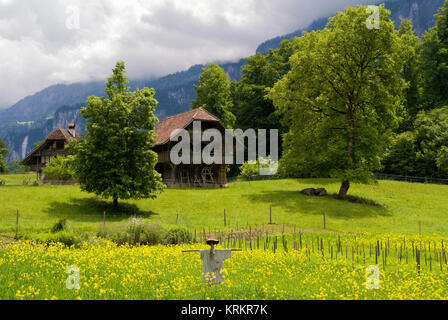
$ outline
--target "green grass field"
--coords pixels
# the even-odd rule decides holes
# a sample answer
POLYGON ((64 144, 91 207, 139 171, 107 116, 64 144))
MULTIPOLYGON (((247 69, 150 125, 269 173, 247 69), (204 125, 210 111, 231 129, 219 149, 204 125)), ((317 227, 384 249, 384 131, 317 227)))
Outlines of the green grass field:
POLYGON ((40 186, 22 185, 22 180, 33 177, 25 175, 2 176, 7 185, 0 187, 0 236, 11 236, 15 234, 17 209, 19 209, 19 235, 25 238, 30 234, 45 233, 61 218, 66 218, 71 232, 87 235, 85 242, 74 247, 65 247, 61 244, 46 244, 24 241, 0 241, 0 299, 448 299, 448 262, 446 253, 448 212, 448 186, 387 181, 372 185, 352 184, 349 192, 352 202, 334 199, 340 183, 329 179, 293 179, 229 183, 228 189, 166 189, 156 200, 122 201, 118 212, 111 212, 111 202, 80 191, 79 186, 40 186), (198 240, 208 236, 199 231, 219 228, 218 236, 225 235, 220 246, 244 248, 225 263, 225 282, 215 287, 201 282, 201 262, 197 253, 182 253, 182 249, 206 247, 203 243, 180 245, 122 246, 94 236, 102 229, 104 210, 107 214, 106 227, 110 232, 124 232, 130 215, 142 216, 146 222, 157 221, 167 225, 179 224, 198 231, 198 240), (76 265, 80 271, 80 290, 66 289, 66 267, 76 265), (365 282, 371 277, 366 268, 375 264, 379 271, 379 289, 368 289, 365 282), (331 194, 326 197, 308 197, 298 192, 306 187, 325 187, 331 194), (269 207, 272 206, 273 225, 269 225, 269 207), (323 213, 325 213, 327 230, 323 230, 323 213), (224 208, 228 227, 224 227, 224 208), (420 222, 423 235, 418 235, 420 222))
POLYGON ((179 224, 198 229, 205 228, 220 229, 224 227, 223 213, 226 209, 227 229, 238 226, 269 224, 269 209, 272 205, 272 219, 274 224, 280 225, 284 224, 319 231, 323 226, 323 213, 326 214, 327 229, 349 233, 359 233, 366 232, 374 234, 391 233, 417 235, 421 221, 423 234, 448 235, 448 186, 388 181, 381 181, 373 185, 352 184, 348 193, 362 203, 356 203, 337 200, 332 196, 338 191, 339 182, 328 179, 290 179, 270 181, 233 182, 225 189, 167 189, 156 199, 121 201, 121 211, 111 212, 111 202, 81 191, 79 186, 33 186, 11 185, 31 176, 19 175, 1 176, 6 179, 8 185, 0 187, 0 234, 11 234, 15 233, 16 212, 19 208, 19 232, 46 232, 59 218, 67 218, 71 227, 76 231, 96 233, 103 222, 103 211, 107 214, 107 226, 112 229, 126 225, 129 215, 143 216, 148 221, 158 221, 165 224, 179 224), (331 195, 327 197, 311 197, 300 194, 300 190, 309 187, 325 187, 331 195))

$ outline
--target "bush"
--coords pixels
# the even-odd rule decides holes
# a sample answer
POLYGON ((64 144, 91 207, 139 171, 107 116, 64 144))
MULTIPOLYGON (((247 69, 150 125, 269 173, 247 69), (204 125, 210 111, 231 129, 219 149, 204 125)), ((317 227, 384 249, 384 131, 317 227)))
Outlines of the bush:
POLYGON ((4 179, 0 179, 0 186, 5 186, 6 184, 6 180, 4 179))
POLYGON ((129 243, 132 244, 137 244, 141 243, 142 235, 144 231, 145 227, 145 224, 142 218, 131 217, 128 222, 126 230, 126 239, 127 237, 129 243))
POLYGON ((67 224, 67 223, 66 219, 61 219, 55 224, 54 224, 51 230, 52 233, 55 233, 66 230, 67 224))
MULTIPOLYGON (((160 223, 154 222, 146 225, 143 219, 133 217, 129 219, 124 239, 119 240, 120 243, 126 242, 132 244, 149 244, 153 245, 162 243, 165 236, 165 231, 160 223)), ((114 238, 120 238, 120 234, 116 234, 114 238)))
POLYGON ((193 237, 191 233, 187 228, 183 227, 175 227, 171 229, 165 234, 164 240, 164 244, 176 244, 187 243, 191 243, 193 239, 193 237))
POLYGON ((100 230, 98 231, 96 236, 99 238, 108 238, 109 234, 108 229, 104 227, 100 227, 100 230))
POLYGON ((7 168, 7 172, 10 173, 16 174, 19 173, 25 173, 30 171, 30 167, 28 166, 22 165, 20 161, 18 160, 13 160, 7 168))
POLYGON ((60 180, 70 180, 74 179, 74 171, 72 167, 73 156, 68 156, 66 157, 59 155, 58 156, 51 158, 49 163, 47 165, 42 171, 47 179, 60 180))
POLYGON ((265 168, 269 170, 271 174, 272 175, 277 174, 278 162, 272 161, 271 161, 270 157, 267 158, 259 157, 257 161, 248 161, 243 164, 240 168, 240 177, 243 177, 247 179, 252 177, 259 176, 260 176, 260 174, 261 168, 265 168))
POLYGON ((50 244, 51 243, 62 243, 67 246, 70 246, 78 244, 82 241, 81 240, 76 234, 70 232, 64 231, 60 231, 62 232, 54 233, 47 233, 29 234, 25 236, 25 239, 36 241, 40 243, 50 244))
POLYGON ((81 240, 80 239, 76 234, 65 231, 61 231, 61 232, 54 234, 53 242, 59 242, 64 244, 67 246, 71 246, 80 243, 81 240))
POLYGON ((128 243, 128 238, 127 240, 126 232, 115 232, 110 236, 110 240, 120 245, 123 244, 128 243))
POLYGON ((146 244, 158 244, 162 243, 166 232, 160 223, 156 222, 154 222, 147 225, 144 232, 144 239, 143 239, 146 244))
POLYGON ((27 179, 22 180, 22 185, 27 186, 28 186, 32 184, 32 180, 31 178, 27 178, 27 179))
POLYGON ((259 174, 259 167, 256 161, 246 161, 240 168, 240 174, 239 176, 246 178, 246 179, 254 176, 258 176, 259 174))
POLYGON ((118 244, 148 245, 165 244, 172 244, 191 243, 193 239, 192 233, 185 227, 176 226, 171 228, 166 228, 161 224, 157 222, 145 223, 142 218, 130 217, 124 232, 115 232, 111 235, 106 229, 102 228, 98 231, 97 236, 101 238, 106 238, 118 244))

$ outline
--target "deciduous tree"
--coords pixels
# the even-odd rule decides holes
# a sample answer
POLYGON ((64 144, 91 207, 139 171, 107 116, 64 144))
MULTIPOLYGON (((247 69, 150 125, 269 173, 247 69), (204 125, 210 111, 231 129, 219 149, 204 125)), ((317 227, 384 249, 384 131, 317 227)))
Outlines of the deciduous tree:
POLYGON ((323 176, 327 175, 338 178, 342 181, 338 197, 345 199, 351 181, 365 183, 373 180, 373 171, 380 167, 380 159, 393 128, 397 125, 397 110, 402 105, 405 82, 400 75, 409 52, 408 47, 395 31, 394 24, 389 18, 390 12, 381 5, 379 8, 380 20, 379 28, 368 28, 367 24, 370 14, 365 6, 347 8, 345 12, 340 12, 330 18, 324 30, 308 33, 298 39, 298 49, 291 59, 291 71, 275 85, 270 94, 278 111, 282 114, 290 129, 284 137, 282 164, 288 166, 293 171, 323 176))
POLYGON ((424 102, 423 106, 425 110, 437 108, 448 104, 448 1, 441 7, 436 15, 436 26, 430 29, 424 34, 422 44, 422 66, 421 70, 424 77, 424 102))
POLYGON ((152 149, 155 142, 155 136, 154 127, 157 120, 153 113, 157 103, 154 97, 154 89, 145 88, 134 92, 128 91, 124 62, 118 62, 111 77, 107 80, 105 90, 107 97, 90 96, 86 107, 81 109, 81 113, 87 121, 87 135, 80 141, 71 146, 75 153, 74 169, 82 190, 107 198, 112 198, 114 207, 118 207, 118 199, 130 199, 153 198, 165 187, 161 181, 161 175, 154 169, 157 162, 157 155, 152 149))
POLYGON ((203 68, 203 71, 200 76, 199 82, 199 86, 194 85, 196 92, 196 97, 191 106, 192 109, 202 107, 220 119, 226 127, 231 128, 235 125, 235 115, 230 111, 232 107, 231 88, 230 82, 227 75, 221 67, 214 63, 210 63, 206 68, 203 68))
POLYGON ((7 171, 6 159, 8 155, 8 149, 5 143, 1 138, 0 141, 0 173, 3 173, 7 171))

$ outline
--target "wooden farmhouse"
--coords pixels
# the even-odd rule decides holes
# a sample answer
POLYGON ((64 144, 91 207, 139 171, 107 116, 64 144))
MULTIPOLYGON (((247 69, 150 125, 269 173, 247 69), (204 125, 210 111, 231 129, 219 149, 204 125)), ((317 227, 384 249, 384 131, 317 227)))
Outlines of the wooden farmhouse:
POLYGON ((52 157, 56 157, 57 155, 61 155, 65 156, 69 154, 69 153, 65 148, 68 143, 72 140, 80 140, 80 135, 76 133, 75 124, 69 124, 67 129, 58 128, 50 133, 47 137, 40 145, 35 148, 22 160, 22 164, 29 166, 31 170, 40 173, 42 169, 47 165, 52 157))
MULTIPOLYGON (((190 132, 190 138, 192 134, 193 121, 201 121, 201 131, 212 128, 218 129, 224 138, 225 127, 218 118, 202 108, 198 108, 168 117, 155 126, 155 130, 156 136, 154 150, 158 155, 158 162, 155 168, 158 172, 162 174, 163 181, 167 186, 182 187, 227 187, 226 164, 214 164, 210 165, 202 164, 183 164, 175 165, 170 160, 170 154, 171 148, 178 142, 174 141, 170 141, 170 135, 178 129, 185 129, 190 132)), ((59 155, 68 155, 69 153, 65 148, 71 139, 79 140, 80 136, 76 133, 74 124, 69 124, 68 130, 59 128, 50 133, 48 137, 22 160, 22 164, 29 166, 32 171, 40 172, 45 167, 52 157, 59 155)), ((209 143, 204 141, 202 148, 209 143)))
MULTIPOLYGON (((218 129, 224 138, 225 134, 225 127, 218 118, 202 108, 197 108, 182 113, 167 117, 155 126, 156 142, 154 149, 158 155, 158 162, 155 169, 162 174, 163 181, 167 186, 190 187, 227 187, 226 164, 215 164, 207 165, 203 163, 199 164, 183 164, 175 165, 170 160, 170 154, 171 148, 178 142, 174 141, 170 141, 170 135, 178 129, 186 129, 190 134, 190 144, 192 141, 193 121, 200 121, 202 132, 210 128, 218 129)), ((207 142, 202 142, 202 148, 209 143, 207 142)), ((224 147, 224 140, 222 144, 224 147)))

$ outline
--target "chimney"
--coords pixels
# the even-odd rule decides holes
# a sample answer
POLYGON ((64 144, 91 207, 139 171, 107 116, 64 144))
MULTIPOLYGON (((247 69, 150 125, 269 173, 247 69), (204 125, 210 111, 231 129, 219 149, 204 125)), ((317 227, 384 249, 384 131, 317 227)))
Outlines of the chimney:
POLYGON ((76 133, 75 129, 75 125, 74 123, 70 123, 69 125, 68 123, 68 130, 72 137, 75 138, 76 133))

